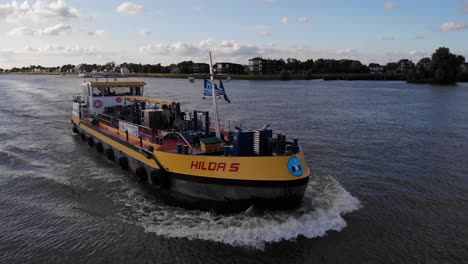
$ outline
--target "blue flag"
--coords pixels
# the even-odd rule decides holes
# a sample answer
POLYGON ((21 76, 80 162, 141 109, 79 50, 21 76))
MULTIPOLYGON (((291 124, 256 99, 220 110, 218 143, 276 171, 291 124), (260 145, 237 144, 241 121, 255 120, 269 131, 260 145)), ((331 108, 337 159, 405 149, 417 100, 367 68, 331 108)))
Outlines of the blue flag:
MULTIPOLYGON (((205 79, 204 82, 204 96, 212 96, 212 83, 209 81, 205 79)), ((215 85, 215 95, 218 96, 224 96, 224 91, 218 88, 216 84, 215 85)))
POLYGON ((231 101, 228 97, 226 93, 225 89, 221 80, 220 81, 220 89, 222 90, 225 101, 228 101, 226 102, 231 103, 231 101))
MULTIPOLYGON (((221 80, 220 81, 219 89, 218 86, 216 84, 214 85, 215 89, 215 92, 216 96, 223 96, 226 102, 231 103, 231 101, 227 96, 225 89, 221 80)), ((212 96, 212 83, 209 81, 205 79, 204 82, 204 96, 212 96)))

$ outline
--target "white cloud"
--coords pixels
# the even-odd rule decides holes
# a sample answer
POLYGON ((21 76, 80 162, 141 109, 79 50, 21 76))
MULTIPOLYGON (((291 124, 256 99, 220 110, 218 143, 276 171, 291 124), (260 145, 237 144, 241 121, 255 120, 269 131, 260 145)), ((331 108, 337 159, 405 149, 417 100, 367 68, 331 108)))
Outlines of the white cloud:
POLYGON ((36 31, 28 27, 16 27, 18 28, 14 28, 7 33, 10 36, 18 37, 19 36, 32 36, 36 34, 36 31))
POLYGON ((172 56, 170 55, 183 56, 190 56, 196 54, 200 51, 200 49, 194 45, 181 42, 176 42, 178 43, 169 44, 163 43, 151 44, 144 46, 140 48, 140 52, 147 53, 163 55, 172 56))
POLYGON ((307 24, 311 22, 309 18, 307 17, 299 17, 298 20, 299 23, 307 24))
POLYGON ((289 19, 286 17, 284 17, 280 19, 280 23, 284 25, 287 25, 289 23, 289 19))
POLYGON ((202 41, 197 45, 182 42, 170 43, 159 43, 146 45, 140 48, 140 53, 148 53, 156 55, 171 56, 190 58, 196 58, 198 57, 205 58, 210 50, 214 53, 223 58, 231 58, 239 56, 255 56, 261 53, 260 47, 253 45, 242 44, 233 40, 227 41, 228 40, 222 41, 217 45, 210 39, 202 41))
POLYGON ((212 48, 214 44, 212 39, 211 38, 209 39, 203 40, 199 43, 199 47, 203 49, 210 49, 212 48))
POLYGON ((462 23, 450 22, 448 22, 441 25, 441 30, 444 32, 454 31, 466 29, 468 26, 466 24, 462 23))
POLYGON ((57 24, 57 25, 45 28, 40 34, 45 35, 56 36, 66 34, 71 32, 71 27, 63 24, 61 23, 57 24))
POLYGON ((144 11, 144 7, 141 5, 131 2, 124 2, 117 7, 116 11, 123 14, 128 15, 134 15, 142 13, 144 11))
POLYGON ((65 25, 61 23, 58 24, 53 26, 47 27, 43 30, 30 28, 28 27, 20 27, 14 28, 7 33, 10 36, 18 37, 19 36, 36 36, 40 35, 47 36, 57 36, 66 34, 71 32, 72 31, 70 26, 65 25))
POLYGON ((232 40, 230 41, 222 41, 218 50, 220 53, 226 56, 254 56, 261 53, 261 52, 260 48, 255 45, 243 44, 232 40))
POLYGON ((194 6, 192 9, 192 10, 197 11, 201 11, 203 8, 199 6, 194 6))
POLYGON ((34 4, 30 5, 28 1, 25 1, 21 4, 13 0, 12 3, 0 4, 0 19, 4 20, 8 23, 20 23, 26 20, 56 19, 60 20, 67 19, 76 19, 82 17, 76 8, 69 6, 65 1, 61 0, 53 1, 48 4, 43 1, 37 0, 34 4))
POLYGON ((148 29, 142 29, 139 31, 139 35, 145 37, 147 37, 151 35, 152 33, 152 31, 148 29))
POLYGON ((341 55, 343 55, 348 56, 357 54, 357 50, 348 48, 344 48, 346 49, 340 49, 336 50, 336 54, 341 55))
POLYGON ((259 32, 259 35, 263 37, 271 37, 272 35, 272 33, 268 31, 261 31, 263 32, 259 32))
POLYGON ((92 32, 88 32, 88 35, 91 36, 100 37, 104 37, 105 31, 101 29, 98 29, 92 32))
POLYGON ((76 45, 72 46, 65 46, 53 44, 49 44, 39 48, 34 48, 27 45, 22 51, 23 54, 50 55, 57 55, 78 56, 91 56, 97 54, 97 50, 93 47, 87 48, 80 47, 76 45))
POLYGON ((384 8, 387 9, 392 10, 390 9, 394 9, 398 6, 392 1, 388 1, 384 3, 384 8))
POLYGON ((414 58, 415 57, 428 57, 429 55, 429 53, 425 51, 416 50, 412 50, 408 52, 408 55, 414 58))
POLYGON ((396 39, 392 36, 384 36, 382 39, 382 40, 387 41, 392 41, 396 39))

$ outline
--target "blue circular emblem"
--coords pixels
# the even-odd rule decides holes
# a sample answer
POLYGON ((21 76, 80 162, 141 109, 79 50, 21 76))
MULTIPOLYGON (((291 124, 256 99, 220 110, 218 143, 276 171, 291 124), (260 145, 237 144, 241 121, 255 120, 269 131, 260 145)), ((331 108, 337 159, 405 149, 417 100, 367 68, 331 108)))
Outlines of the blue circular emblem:
POLYGON ((302 176, 303 172, 303 167, 301 162, 297 157, 293 157, 289 159, 288 164, 288 169, 291 174, 295 176, 302 176))

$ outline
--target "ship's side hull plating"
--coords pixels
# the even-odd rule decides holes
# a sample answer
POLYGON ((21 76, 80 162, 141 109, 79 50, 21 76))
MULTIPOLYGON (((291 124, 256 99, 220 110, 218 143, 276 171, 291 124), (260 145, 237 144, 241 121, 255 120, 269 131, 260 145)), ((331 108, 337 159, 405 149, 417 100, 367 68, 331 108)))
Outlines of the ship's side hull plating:
POLYGON ((73 117, 72 122, 78 133, 85 140, 89 142, 108 157, 124 168, 129 170, 148 190, 168 203, 192 209, 212 210, 222 212, 227 212, 243 210, 253 205, 272 208, 290 208, 298 205, 302 200, 309 178, 310 172, 307 166, 302 153, 288 157, 239 157, 188 155, 157 151, 151 152, 133 145, 100 130, 92 125, 73 117))

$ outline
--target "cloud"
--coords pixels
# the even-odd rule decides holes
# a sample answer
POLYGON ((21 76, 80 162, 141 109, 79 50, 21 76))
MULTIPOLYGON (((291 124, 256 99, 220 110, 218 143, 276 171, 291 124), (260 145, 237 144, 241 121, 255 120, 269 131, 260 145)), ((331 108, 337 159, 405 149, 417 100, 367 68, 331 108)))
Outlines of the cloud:
POLYGON ((67 34, 71 32, 72 31, 70 26, 65 25, 61 23, 58 24, 53 26, 47 27, 46 28, 42 30, 25 27, 24 26, 20 27, 14 28, 7 33, 10 36, 18 37, 21 36, 40 36, 38 35, 47 36, 57 36, 67 34))
POLYGON ((260 2, 268 4, 272 4, 277 2, 277 0, 259 0, 260 2))
POLYGON ((412 50, 408 52, 408 55, 414 58, 415 57, 425 57, 429 56, 429 53, 425 51, 416 50, 412 50))
POLYGON ((93 32, 88 32, 88 35, 91 36, 100 37, 104 37, 105 31, 101 29, 98 29, 93 32))
POLYGON ((8 23, 20 23, 25 20, 31 20, 54 19, 62 20, 65 19, 76 19, 82 17, 76 8, 69 6, 65 1, 61 0, 53 1, 47 4, 43 1, 37 0, 34 4, 30 5, 28 1, 25 1, 21 4, 13 0, 12 3, 0 4, 0 19, 2 19, 8 23))
POLYGON ((468 1, 464 1, 466 2, 463 2, 461 12, 463 14, 468 14, 468 1))
POLYGON ((120 13, 127 15, 134 15, 142 13, 144 11, 144 7, 135 3, 131 2, 125 2, 121 4, 116 8, 116 10, 119 14, 120 13))
POLYGON ((141 53, 172 57, 176 57, 181 60, 192 59, 206 60, 207 54, 211 51, 215 54, 217 59, 224 59, 232 61, 236 61, 245 60, 249 57, 256 56, 262 53, 262 50, 258 47, 254 45, 242 44, 233 40, 226 40, 216 43, 210 39, 201 41, 198 45, 183 42, 169 43, 159 43, 146 45, 140 48, 141 53))
POLYGON ((418 40, 422 40, 426 38, 423 36, 416 36, 415 38, 418 40))
POLYGON ((21 36, 32 36, 36 34, 36 31, 28 27, 16 27, 18 28, 14 28, 7 33, 7 35, 16 37, 21 36))
POLYGON ((386 36, 382 38, 382 40, 387 41, 392 41, 396 39, 392 36, 386 36))
POLYGON ((468 26, 466 24, 462 23, 450 22, 448 22, 441 25, 441 29, 443 32, 456 31, 466 29, 468 26))
POLYGON ((71 32, 71 27, 63 24, 61 23, 57 24, 57 25, 45 28, 41 33, 43 35, 56 36, 66 34, 71 32))
POLYGON ((199 47, 202 49, 210 49, 212 48, 214 44, 212 39, 211 38, 209 39, 203 40, 199 43, 199 47))
POLYGON ((39 48, 34 48, 27 45, 22 51, 23 54, 47 55, 57 55, 78 56, 90 56, 97 55, 97 51, 94 47, 86 48, 80 47, 76 45, 72 46, 65 46, 53 44, 49 44, 39 48))
POLYGON ((201 11, 203 8, 199 6, 195 6, 191 8, 193 9, 191 10, 197 11, 201 11))
POLYGON ((384 3, 384 8, 389 10, 394 9, 398 6, 392 1, 388 1, 384 3))
POLYGON ((310 23, 311 21, 309 18, 305 17, 299 17, 298 20, 299 23, 306 24, 310 23))
POLYGON ((355 55, 357 54, 357 50, 348 48, 344 48, 346 49, 340 49, 336 50, 336 54, 341 55, 348 56, 355 55))
POLYGON ((238 42, 232 40, 230 41, 222 41, 219 48, 216 49, 217 51, 226 56, 253 56, 261 53, 260 48, 255 45, 242 44, 238 42))
POLYGON ((181 42, 180 42, 169 44, 163 43, 151 44, 144 46, 140 48, 140 52, 147 53, 162 55, 190 56, 196 54, 200 53, 200 48, 199 48, 194 45, 181 42))
POLYGON ((272 35, 272 33, 268 31, 261 31, 263 32, 259 32, 259 35, 263 37, 271 37, 272 35))
POLYGON ((284 25, 287 25, 289 23, 289 19, 286 17, 284 17, 280 19, 280 23, 284 25))
POLYGON ((151 35, 152 33, 152 31, 148 29, 142 29, 139 31, 139 35, 145 37, 147 37, 151 35))

